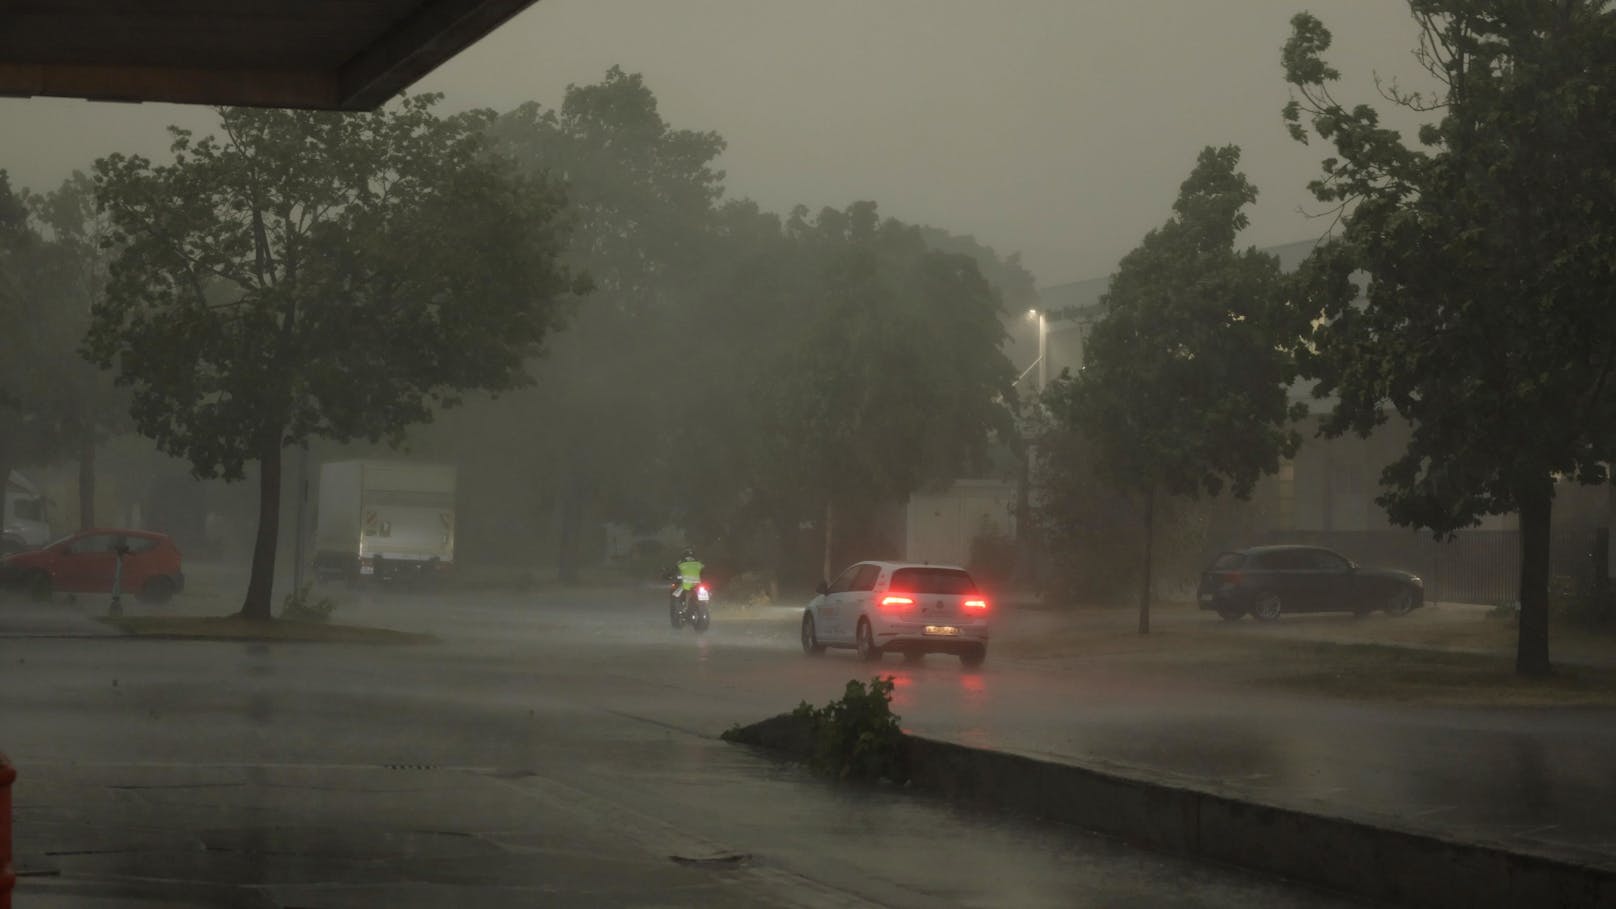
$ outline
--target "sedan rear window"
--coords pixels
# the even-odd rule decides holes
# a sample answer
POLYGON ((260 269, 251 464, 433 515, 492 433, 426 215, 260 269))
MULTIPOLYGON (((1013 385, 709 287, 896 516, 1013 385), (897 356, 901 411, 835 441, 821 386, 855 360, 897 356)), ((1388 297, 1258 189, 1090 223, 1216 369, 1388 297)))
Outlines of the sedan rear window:
POLYGON ((951 595, 964 595, 978 592, 975 583, 967 572, 957 569, 933 568, 907 568, 897 570, 892 577, 891 589, 899 591, 922 594, 951 595))
POLYGON ((1214 570, 1225 570, 1240 568, 1244 562, 1244 556, 1239 553, 1230 552, 1219 555, 1215 560, 1211 567, 1214 570))

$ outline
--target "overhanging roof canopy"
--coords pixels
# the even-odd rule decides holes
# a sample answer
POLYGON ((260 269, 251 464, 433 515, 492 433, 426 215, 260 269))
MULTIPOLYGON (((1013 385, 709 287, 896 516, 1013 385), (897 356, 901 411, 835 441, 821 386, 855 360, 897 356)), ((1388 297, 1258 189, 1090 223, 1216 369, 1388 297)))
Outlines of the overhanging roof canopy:
POLYGON ((0 96, 51 96, 123 101, 145 101, 357 110, 375 108, 531 4, 535 0, 0 0, 0 96))

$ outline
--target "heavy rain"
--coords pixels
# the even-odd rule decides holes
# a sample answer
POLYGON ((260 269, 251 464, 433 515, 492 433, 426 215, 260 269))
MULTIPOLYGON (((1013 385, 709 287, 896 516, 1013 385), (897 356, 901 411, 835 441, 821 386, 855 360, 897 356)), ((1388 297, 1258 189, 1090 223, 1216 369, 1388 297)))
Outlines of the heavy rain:
POLYGON ((1616 906, 1616 486, 1616 4, 1606 0, 816 2, 507 0, 370 3, 0 2, 0 907, 967 907, 1616 906))

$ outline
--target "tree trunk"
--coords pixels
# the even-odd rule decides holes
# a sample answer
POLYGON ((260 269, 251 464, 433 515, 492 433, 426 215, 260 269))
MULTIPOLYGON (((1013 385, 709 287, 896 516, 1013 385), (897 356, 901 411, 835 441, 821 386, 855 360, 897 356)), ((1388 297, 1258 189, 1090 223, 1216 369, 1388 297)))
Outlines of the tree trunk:
POLYGON ((1038 548, 1037 534, 1031 508, 1032 464, 1032 443, 1024 440, 1020 457, 1016 510, 1016 562, 1013 574, 1016 586, 1023 591, 1035 587, 1038 579, 1034 570, 1038 548))
POLYGON ((1143 574, 1141 584, 1138 632, 1144 636, 1150 633, 1150 609, 1152 594, 1155 489, 1151 487, 1145 495, 1144 526, 1145 532, 1143 574))
POLYGON ((827 497, 825 508, 824 529, 822 579, 828 582, 834 577, 833 572, 835 516, 834 501, 833 497, 827 497))
POLYGON ((78 473, 79 521, 81 530, 96 527, 95 507, 96 483, 95 469, 97 448, 94 432, 87 429, 81 433, 78 473))
POLYGON ((260 455, 260 487, 259 520, 248 589, 240 614, 247 619, 267 621, 272 618, 272 598, 280 520, 282 457, 281 437, 277 431, 271 441, 264 442, 260 455))
MULTIPOLYGON (((6 493, 9 488, 9 479, 13 466, 13 461, 5 449, 5 441, 0 438, 0 531, 3 531, 3 526, 9 515, 5 507, 6 493)), ((0 545, 0 552, 5 552, 4 547, 0 545)))
POLYGON ((1545 477, 1527 483, 1518 494, 1521 550, 1519 599, 1520 603, 1516 671, 1521 676, 1542 677, 1551 674, 1548 633, 1548 599, 1552 502, 1554 493, 1552 480, 1545 477))
POLYGON ((562 490, 560 501, 560 523, 558 539, 557 568, 558 580, 564 584, 577 584, 580 578, 580 568, 582 537, 581 525, 585 506, 585 493, 581 482, 574 481, 562 490))

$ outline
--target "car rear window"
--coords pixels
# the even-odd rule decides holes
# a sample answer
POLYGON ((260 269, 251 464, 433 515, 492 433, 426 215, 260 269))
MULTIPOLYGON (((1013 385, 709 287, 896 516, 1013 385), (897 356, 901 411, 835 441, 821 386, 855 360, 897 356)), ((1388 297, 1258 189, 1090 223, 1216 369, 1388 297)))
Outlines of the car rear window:
POLYGON ((1281 549, 1262 553, 1254 558, 1254 567, 1269 570, 1293 571, 1298 570, 1311 570, 1315 567, 1308 550, 1281 549))
POLYGON ((1241 567, 1245 560, 1243 554, 1230 552, 1221 554, 1217 557, 1211 566, 1212 570, 1224 570, 1235 569, 1241 567))
POLYGON ((894 572, 891 586, 893 590, 923 594, 950 595, 962 595, 978 592, 975 583, 967 572, 957 569, 933 568, 904 568, 894 572))

